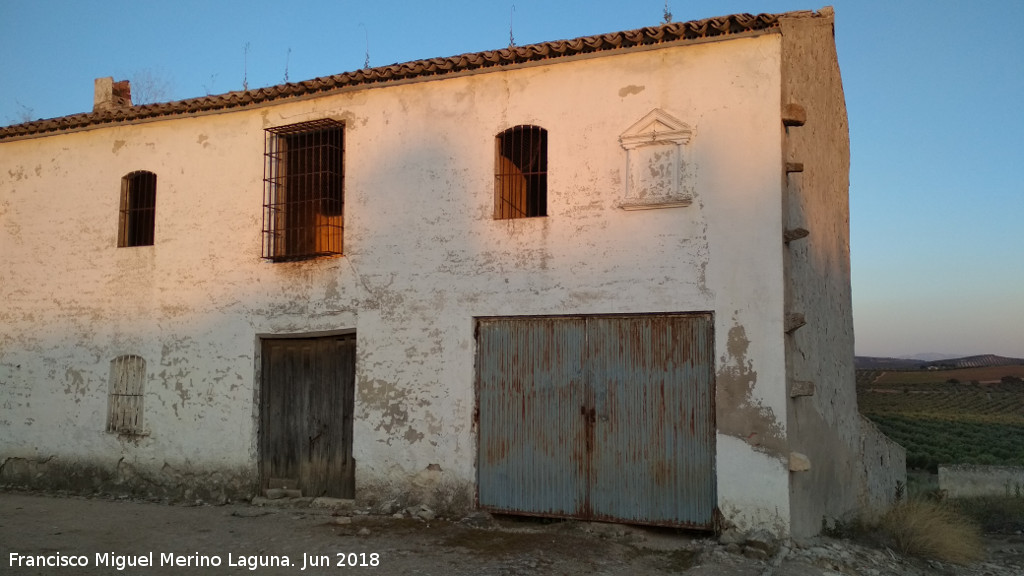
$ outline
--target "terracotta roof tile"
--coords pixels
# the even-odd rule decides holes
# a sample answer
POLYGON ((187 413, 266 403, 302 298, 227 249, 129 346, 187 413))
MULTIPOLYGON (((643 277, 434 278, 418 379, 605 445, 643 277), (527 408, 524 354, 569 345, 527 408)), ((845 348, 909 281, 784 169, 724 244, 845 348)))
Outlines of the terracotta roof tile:
POLYGON ((51 119, 34 121, 0 128, 0 141, 30 137, 112 123, 117 123, 240 107, 346 87, 381 83, 559 58, 595 52, 623 49, 759 31, 778 27, 779 19, 787 16, 800 17, 814 16, 809 12, 791 12, 782 14, 739 14, 682 23, 669 23, 660 26, 536 44, 442 58, 435 58, 360 70, 298 82, 256 89, 157 104, 137 105, 129 108, 77 114, 51 119))

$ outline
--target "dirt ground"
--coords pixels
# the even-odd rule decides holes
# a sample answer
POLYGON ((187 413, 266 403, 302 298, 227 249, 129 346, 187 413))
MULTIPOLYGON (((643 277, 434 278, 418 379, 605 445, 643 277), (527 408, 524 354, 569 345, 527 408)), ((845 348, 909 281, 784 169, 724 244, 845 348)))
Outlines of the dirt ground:
POLYGON ((849 542, 819 538, 801 545, 782 543, 768 555, 736 543, 728 545, 711 536, 674 530, 569 521, 556 522, 473 514, 465 518, 422 520, 404 512, 383 517, 352 506, 313 508, 308 502, 182 506, 142 501, 48 495, 0 490, 0 574, 88 576, 102 574, 228 574, 254 572, 265 575, 359 573, 437 576, 545 574, 574 576, 593 575, 687 574, 694 576, 853 576, 911 575, 1018 576, 1024 573, 1024 536, 991 538, 988 559, 966 568, 905 558, 888 550, 863 547, 849 542), (41 561, 65 565, 36 566, 41 561))

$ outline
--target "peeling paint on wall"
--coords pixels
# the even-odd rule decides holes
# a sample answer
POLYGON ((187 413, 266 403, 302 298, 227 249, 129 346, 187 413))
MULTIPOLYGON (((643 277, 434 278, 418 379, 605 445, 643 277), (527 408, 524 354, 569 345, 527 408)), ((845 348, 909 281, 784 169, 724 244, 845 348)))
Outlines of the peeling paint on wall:
POLYGON ((410 444, 414 444, 419 441, 423 440, 424 434, 416 430, 410 426, 406 431, 403 436, 406 441, 410 444))
MULTIPOLYGON (((408 407, 409 395, 408 390, 380 379, 358 381, 356 401, 358 407, 362 408, 360 416, 376 423, 373 430, 384 431, 389 438, 380 440, 389 444, 394 435, 399 434, 401 429, 407 426, 410 420, 408 407)), ((404 436, 407 441, 412 442, 422 439, 423 435, 409 427, 404 436)))
POLYGON ((80 404, 88 389, 85 379, 81 371, 68 368, 65 373, 65 394, 72 396, 76 404, 80 404))
POLYGON ((753 361, 747 358, 749 343, 744 326, 736 324, 729 330, 726 354, 720 358, 721 367, 717 376, 716 416, 720 432, 739 438, 759 450, 778 457, 784 456, 788 450, 786 438, 782 427, 773 410, 753 399, 753 391, 758 382, 757 372, 753 368, 753 361))

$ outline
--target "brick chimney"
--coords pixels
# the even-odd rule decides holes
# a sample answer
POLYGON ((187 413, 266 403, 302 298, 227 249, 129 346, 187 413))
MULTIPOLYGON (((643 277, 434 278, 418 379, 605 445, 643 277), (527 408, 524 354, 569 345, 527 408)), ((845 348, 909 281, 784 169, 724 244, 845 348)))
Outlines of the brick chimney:
POLYGON ((114 110, 122 108, 128 108, 132 107, 130 85, 128 80, 114 82, 112 77, 95 78, 94 87, 94 103, 93 112, 102 111, 114 110))

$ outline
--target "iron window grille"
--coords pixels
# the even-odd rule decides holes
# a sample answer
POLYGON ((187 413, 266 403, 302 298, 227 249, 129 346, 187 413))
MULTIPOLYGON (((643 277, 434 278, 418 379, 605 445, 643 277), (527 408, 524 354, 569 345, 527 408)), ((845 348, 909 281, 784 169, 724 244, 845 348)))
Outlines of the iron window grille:
POLYGON ((496 137, 495 192, 495 219, 504 219, 547 216, 547 131, 541 127, 521 125, 505 130, 496 137))
POLYGON ((329 119, 313 121, 267 129, 265 141, 265 186, 263 244, 263 257, 275 261, 301 260, 343 253, 344 173, 344 123, 329 119))
POLYGON ((119 218, 118 247, 150 246, 154 244, 156 183, 157 175, 148 171, 135 171, 124 176, 121 181, 121 192, 119 218))

